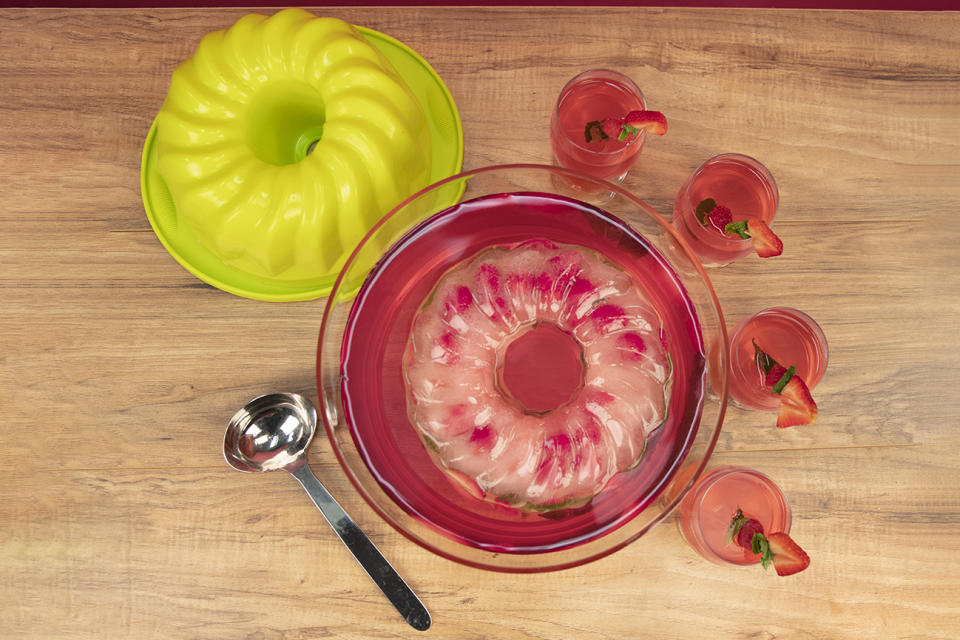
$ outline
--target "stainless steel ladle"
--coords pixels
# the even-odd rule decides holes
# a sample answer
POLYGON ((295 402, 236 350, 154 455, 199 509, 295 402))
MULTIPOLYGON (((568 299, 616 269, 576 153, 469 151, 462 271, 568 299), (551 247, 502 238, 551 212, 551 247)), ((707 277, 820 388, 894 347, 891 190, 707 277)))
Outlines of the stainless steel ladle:
POLYGON ((364 569, 407 622, 417 630, 427 630, 431 624, 430 614, 418 598, 374 545, 319 481, 307 465, 306 450, 316 430, 317 414, 313 404, 306 398, 297 394, 278 393, 256 397, 234 415, 228 424, 224 439, 224 458, 234 469, 244 472, 263 472, 281 469, 288 471, 300 482, 324 517, 364 569))

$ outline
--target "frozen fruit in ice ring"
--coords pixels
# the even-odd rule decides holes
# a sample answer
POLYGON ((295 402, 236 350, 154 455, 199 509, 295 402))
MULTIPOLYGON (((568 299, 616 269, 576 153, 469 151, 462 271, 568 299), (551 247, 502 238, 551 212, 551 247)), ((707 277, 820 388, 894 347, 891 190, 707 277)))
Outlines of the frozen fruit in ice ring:
POLYGON ((408 416, 441 467, 481 497, 531 509, 576 507, 589 502, 616 474, 635 467, 641 460, 649 434, 665 421, 672 383, 672 367, 660 318, 630 275, 588 248, 537 240, 514 246, 495 246, 452 268, 440 280, 415 317, 403 361, 408 416), (583 378, 569 399, 548 410, 529 410, 502 385, 505 355, 516 340, 544 324, 567 334, 579 349, 583 378))

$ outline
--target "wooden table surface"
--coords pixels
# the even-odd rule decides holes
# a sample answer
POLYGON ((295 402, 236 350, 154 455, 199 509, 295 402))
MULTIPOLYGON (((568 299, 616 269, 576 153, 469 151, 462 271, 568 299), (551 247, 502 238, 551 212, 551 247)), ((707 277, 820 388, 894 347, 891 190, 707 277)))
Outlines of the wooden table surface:
MULTIPOLYGON (((960 365, 960 14, 773 10, 339 8, 323 12, 391 34, 424 55, 448 85, 464 118, 466 168, 510 162, 549 162, 548 113, 562 84, 582 69, 610 66, 631 75, 671 122, 668 136, 650 141, 625 185, 667 216, 684 177, 711 155, 734 150, 761 158, 778 180, 782 200, 775 228, 787 244, 784 256, 763 262, 754 257, 710 273, 729 322, 776 304, 802 308, 822 324, 830 344, 830 369, 815 391, 821 418, 813 426, 777 430, 770 415, 729 409, 713 464, 744 464, 772 475, 793 505, 793 535, 813 556, 810 569, 787 579, 758 568, 720 568, 701 559, 682 541, 673 517, 627 548, 584 567, 538 575, 509 575, 468 568, 433 555, 397 534, 354 492, 322 436, 310 448, 313 469, 421 596, 433 615, 432 637, 448 639, 665 638, 960 638, 960 467, 957 463, 960 365)), ((7 638, 420 638, 403 623, 333 535, 295 481, 285 474, 240 475, 224 464, 220 446, 226 420, 249 398, 275 389, 315 395, 314 354, 323 302, 269 303, 238 298, 201 283, 171 259, 151 230, 140 202, 140 148, 176 65, 189 56, 204 33, 228 26, 247 10, 7 10, 0 11, 0 430, 0 636, 7 638)))

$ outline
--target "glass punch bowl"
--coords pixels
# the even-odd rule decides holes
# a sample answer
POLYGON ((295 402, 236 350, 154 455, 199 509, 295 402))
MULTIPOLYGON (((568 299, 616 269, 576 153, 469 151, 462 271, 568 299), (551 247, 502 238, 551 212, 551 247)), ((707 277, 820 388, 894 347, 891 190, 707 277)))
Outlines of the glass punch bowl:
POLYGON ((557 167, 536 165, 504 165, 463 172, 424 189, 397 206, 374 227, 348 259, 326 302, 317 348, 317 380, 323 422, 333 449, 350 482, 381 517, 411 540, 436 554, 475 567, 506 572, 535 572, 567 568, 601 558, 640 538, 673 511, 706 466, 720 432, 727 401, 727 336, 718 299, 699 261, 659 214, 623 188, 557 167), (661 316, 675 314, 685 329, 682 336, 670 336, 670 353, 674 366, 674 389, 665 423, 650 435, 643 457, 635 468, 617 474, 588 504, 569 509, 523 510, 472 495, 433 461, 430 451, 406 415, 402 361, 414 316, 441 275, 489 244, 510 244, 545 236, 556 243, 583 244, 604 253, 607 248, 619 255, 653 256, 672 276, 671 292, 660 295, 658 286, 647 292, 661 316), (523 215, 491 215, 488 223, 454 228, 436 221, 454 204, 507 194, 549 194, 596 206, 606 218, 592 222, 558 215, 544 227, 542 217, 532 221, 523 215))

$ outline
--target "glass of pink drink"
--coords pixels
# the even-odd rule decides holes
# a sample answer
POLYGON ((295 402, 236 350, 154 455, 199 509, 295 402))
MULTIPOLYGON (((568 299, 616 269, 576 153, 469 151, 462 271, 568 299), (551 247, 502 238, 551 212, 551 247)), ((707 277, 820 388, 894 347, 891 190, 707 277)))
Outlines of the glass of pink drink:
POLYGON ((709 159, 698 168, 686 181, 676 196, 673 217, 673 225, 680 235, 686 240, 705 266, 722 266, 750 254, 753 250, 751 241, 727 234, 709 224, 702 224, 695 214, 698 204, 709 198, 731 210, 733 223, 750 218, 756 218, 770 224, 774 218, 779 204, 779 195, 776 183, 768 170, 754 158, 740 154, 722 154, 709 159))
MULTIPOLYGON (((559 166, 581 172, 614 183, 619 183, 624 179, 643 148, 646 138, 645 130, 625 140, 613 138, 587 143, 585 133, 586 123, 645 109, 644 95, 629 77, 611 70, 590 70, 577 75, 567 83, 561 91, 551 117, 551 143, 555 161, 559 166)), ((575 185, 576 188, 586 189, 586 185, 575 185)))
POLYGON ((687 543, 704 558, 718 564, 750 565, 760 562, 760 555, 752 553, 733 542, 727 543, 727 531, 739 507, 745 517, 757 519, 763 526, 765 532, 780 532, 789 533, 791 522, 791 510, 782 491, 769 477, 757 471, 737 466, 721 466, 713 469, 703 475, 681 502, 679 522, 680 531, 687 543))
POLYGON ((764 383, 764 375, 757 363, 754 341, 771 357, 785 367, 796 366, 796 372, 811 391, 822 377, 826 369, 829 357, 827 340, 820 326, 808 315, 798 310, 785 307, 767 308, 740 321, 731 334, 729 345, 730 354, 729 396, 741 408, 764 411, 776 411, 780 403, 780 397, 773 394, 764 383))

